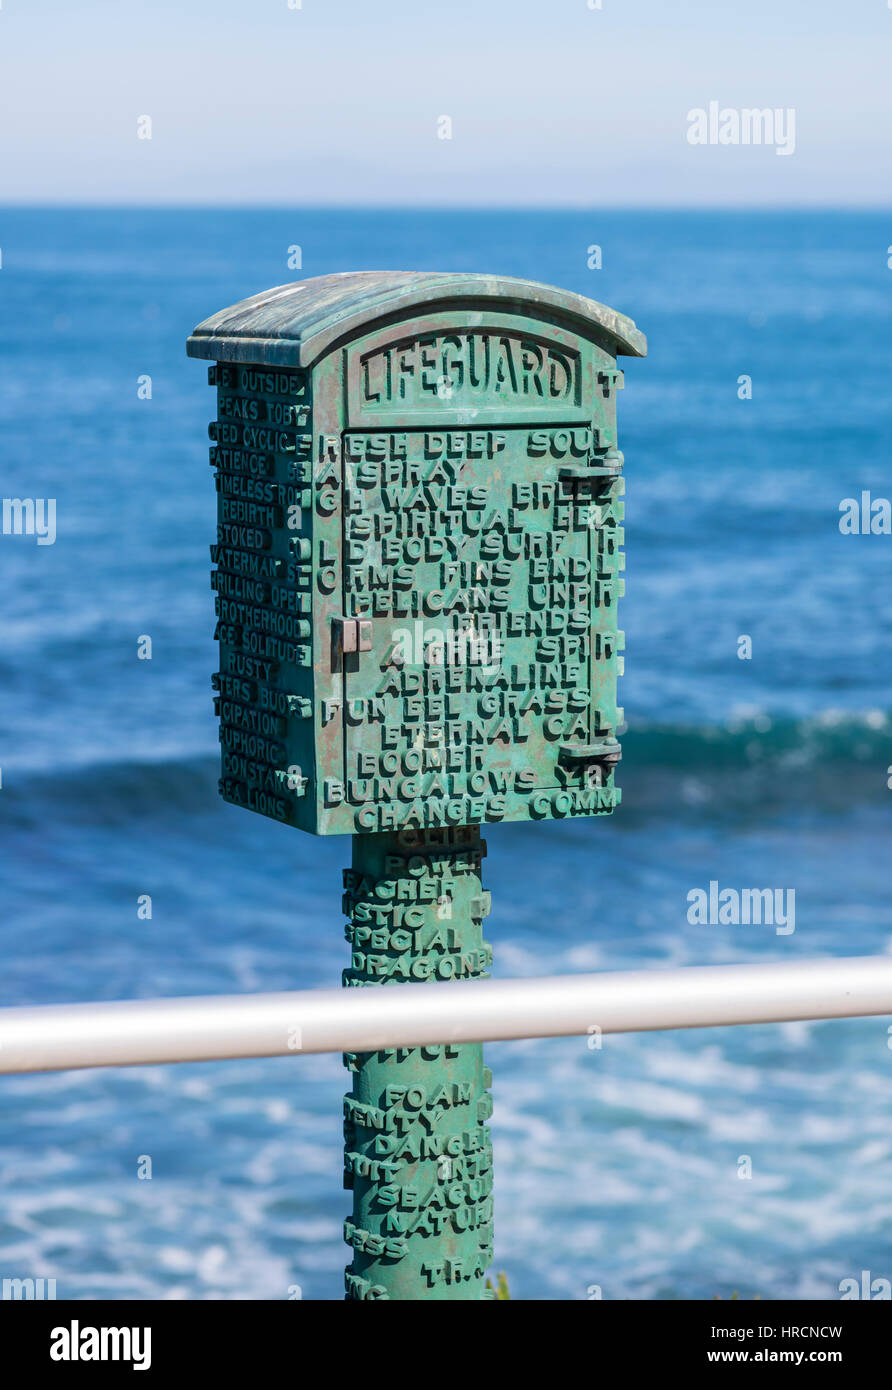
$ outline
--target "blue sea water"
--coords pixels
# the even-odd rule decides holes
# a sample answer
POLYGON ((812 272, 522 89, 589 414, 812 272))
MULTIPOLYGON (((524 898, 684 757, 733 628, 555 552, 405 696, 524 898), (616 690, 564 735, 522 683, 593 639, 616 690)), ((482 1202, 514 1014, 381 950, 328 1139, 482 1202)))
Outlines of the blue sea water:
MULTIPOLYGON (((650 338, 649 359, 627 362, 620 428, 627 473, 623 806, 612 820, 489 827, 486 878, 495 906, 487 925, 499 976, 890 952, 891 536, 840 534, 842 498, 890 495, 892 223, 886 214, 30 210, 0 212, 0 493, 57 499, 56 544, 0 535, 4 603, 0 647, 0 810, 3 850, 0 1005, 332 986, 346 960, 338 891, 349 843, 311 838, 221 804, 215 794, 218 754, 208 677, 215 666, 208 552, 216 512, 204 428, 214 409, 203 365, 185 359, 184 340, 196 321, 250 293, 290 280, 289 246, 301 245, 304 276, 361 268, 454 268, 525 276, 583 292, 631 315, 650 338), (709 885, 795 889, 795 930, 689 924, 687 894, 709 885), (152 636, 152 661, 136 659, 140 635, 152 636), (152 895, 152 920, 137 918, 140 894, 152 895), (586 268, 591 245, 602 246, 603 269, 586 268), (152 377, 151 400, 136 397, 141 375, 152 377), (752 660, 737 657, 742 634, 752 637, 752 660), (752 378, 752 399, 738 399, 740 376, 752 378)), ((582 1038, 493 1045, 496 1261, 520 1299, 709 1297, 834 1298, 843 1277, 892 1277, 892 1048, 887 1018, 611 1037, 596 1051, 582 1038)), ((0 1276, 56 1278, 59 1298, 285 1298, 295 1284, 308 1299, 342 1296, 341 1097, 349 1081, 336 1056, 0 1078, 0 1276), (137 1178, 140 1155, 152 1157, 152 1180, 137 1178)))

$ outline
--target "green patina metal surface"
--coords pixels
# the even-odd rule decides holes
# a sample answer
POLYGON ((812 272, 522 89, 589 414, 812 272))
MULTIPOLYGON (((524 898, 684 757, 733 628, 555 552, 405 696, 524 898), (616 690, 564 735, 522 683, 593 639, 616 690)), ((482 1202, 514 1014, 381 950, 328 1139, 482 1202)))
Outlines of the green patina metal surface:
MULTIPOLYGON (((353 1090, 345 1100, 345 1186, 353 1190, 353 1212, 344 1229, 354 1256, 345 1276, 348 1299, 478 1299, 486 1297, 484 1277, 492 1258, 492 1147, 486 1122, 492 1110, 481 1044, 396 1049, 344 1058, 353 1075, 353 1090)), ((383 833, 355 837, 352 869, 345 872, 345 908, 352 961, 343 982, 350 987, 475 977, 488 973, 492 950, 483 938, 482 921, 490 908, 481 887, 480 866, 484 848, 477 826, 452 830, 383 833)))
MULTIPOLYGON (((216 314, 195 329, 186 350, 213 363, 208 378, 217 388, 217 419, 209 426, 218 495, 218 533, 211 550, 221 669, 213 676, 222 756, 221 794, 227 801, 317 834, 354 834, 353 867, 345 875, 351 986, 480 976, 491 960, 480 926, 488 904, 480 885, 480 824, 607 814, 619 801, 617 679, 623 660, 616 605, 622 594, 623 459, 616 435, 617 356, 645 354, 646 340, 629 319, 581 296, 523 280, 468 274, 357 272, 278 287, 216 314)), ((480 1299, 492 1240, 487 1083, 481 1047, 466 1045, 349 1057, 355 1085, 345 1104, 345 1180, 354 1192, 348 1298, 480 1299)))
POLYGON ((189 353, 214 359, 219 411, 211 430, 219 496, 218 536, 212 551, 221 660, 217 682, 223 797, 314 833, 351 833, 598 814, 613 810, 621 636, 616 615, 622 588, 622 458, 616 436, 617 353, 643 354, 645 340, 629 320, 579 296, 522 281, 471 275, 360 273, 331 276, 269 291, 208 319, 189 339, 189 353))

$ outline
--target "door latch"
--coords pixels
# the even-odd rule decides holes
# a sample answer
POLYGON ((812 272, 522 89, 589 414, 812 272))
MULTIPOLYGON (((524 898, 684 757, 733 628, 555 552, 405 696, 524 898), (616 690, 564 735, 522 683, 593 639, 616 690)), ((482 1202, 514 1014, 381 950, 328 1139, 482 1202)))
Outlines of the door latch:
POLYGON ((617 448, 609 448, 602 454, 594 453, 587 463, 567 463, 559 466, 559 478, 571 481, 591 481, 604 488, 620 475, 624 460, 623 454, 617 448))
POLYGON ((622 751, 620 742, 608 731, 604 737, 588 744, 564 744, 560 746, 559 753, 561 758, 568 761, 601 762, 608 765, 614 765, 621 759, 622 751))
POLYGON ((622 757, 621 745, 608 728, 601 738, 584 745, 565 744, 560 746, 559 755, 562 761, 575 763, 582 775, 584 784, 589 787, 598 787, 606 785, 608 777, 622 757))

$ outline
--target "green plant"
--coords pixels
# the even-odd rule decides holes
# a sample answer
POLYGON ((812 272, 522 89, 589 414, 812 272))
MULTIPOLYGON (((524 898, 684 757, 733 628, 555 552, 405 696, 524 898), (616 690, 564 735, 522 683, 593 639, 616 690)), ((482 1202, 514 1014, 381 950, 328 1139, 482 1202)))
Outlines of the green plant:
POLYGON ((506 1274, 500 1271, 496 1276, 496 1281, 495 1286, 488 1277, 486 1283, 486 1288, 494 1293, 494 1296, 497 1301, 510 1300, 511 1297, 506 1274))

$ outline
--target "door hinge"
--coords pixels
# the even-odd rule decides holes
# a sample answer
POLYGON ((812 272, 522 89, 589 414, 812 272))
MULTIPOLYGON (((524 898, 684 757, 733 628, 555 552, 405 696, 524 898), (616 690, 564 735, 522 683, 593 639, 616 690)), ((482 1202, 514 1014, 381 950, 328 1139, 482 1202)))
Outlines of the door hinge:
POLYGON ((346 617, 340 617, 333 619, 335 643, 342 654, 357 652, 366 652, 372 650, 372 620, 346 617))

